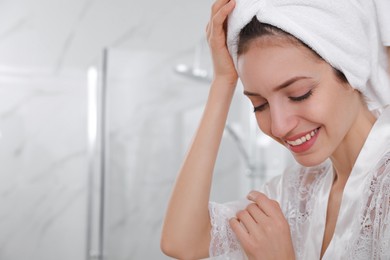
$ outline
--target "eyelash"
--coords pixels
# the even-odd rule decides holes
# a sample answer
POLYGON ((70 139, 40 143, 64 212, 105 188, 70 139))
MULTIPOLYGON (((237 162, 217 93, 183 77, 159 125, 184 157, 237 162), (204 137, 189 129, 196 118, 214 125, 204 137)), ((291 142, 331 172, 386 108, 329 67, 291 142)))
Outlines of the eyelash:
POLYGON ((253 111, 254 113, 256 112, 260 112, 264 110, 265 110, 265 109, 268 104, 269 103, 265 103, 265 104, 255 107, 254 107, 253 111))
MULTIPOLYGON (((289 97, 290 100, 294 102, 300 102, 305 100, 309 98, 313 93, 312 89, 311 91, 310 89, 307 93, 301 96, 297 97, 289 97)), ((256 107, 255 106, 253 112, 260 112, 266 109, 266 106, 269 104, 267 103, 266 103, 256 107)))
POLYGON ((312 90, 309 90, 307 93, 301 96, 297 97, 289 97, 290 100, 296 102, 302 101, 310 97, 312 94, 313 93, 312 90))

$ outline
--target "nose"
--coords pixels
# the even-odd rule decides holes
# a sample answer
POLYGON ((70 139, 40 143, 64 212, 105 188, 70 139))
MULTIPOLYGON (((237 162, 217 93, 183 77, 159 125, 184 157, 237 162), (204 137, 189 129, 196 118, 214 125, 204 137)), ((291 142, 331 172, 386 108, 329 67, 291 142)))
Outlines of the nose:
POLYGON ((287 136, 289 132, 290 132, 296 127, 298 123, 298 119, 294 112, 291 108, 285 107, 279 103, 280 104, 270 107, 270 121, 271 125, 270 126, 272 135, 278 138, 283 138, 287 136))

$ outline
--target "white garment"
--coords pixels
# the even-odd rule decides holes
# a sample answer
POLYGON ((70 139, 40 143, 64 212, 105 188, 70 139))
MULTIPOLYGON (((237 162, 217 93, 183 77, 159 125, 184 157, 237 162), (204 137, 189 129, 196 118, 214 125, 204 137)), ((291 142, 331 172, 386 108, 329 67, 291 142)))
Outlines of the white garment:
MULTIPOLYGON (((338 217, 333 237, 322 259, 326 260, 351 259, 390 259, 390 106, 388 106, 379 117, 373 127, 359 155, 344 189, 338 217)), ((289 169, 281 176, 275 178, 261 189, 267 196, 278 201, 290 226, 292 239, 297 259, 320 259, 320 254, 325 226, 328 199, 333 179, 332 164, 329 160, 318 166, 309 168, 297 165, 295 169, 289 169)), ((228 224, 228 219, 234 216, 239 209, 243 209, 248 204, 248 200, 223 204, 210 203, 209 207, 212 225, 210 251, 210 257, 219 256, 215 259, 233 259, 237 260, 246 258, 237 239, 228 224)))
POLYGON ((389 16, 390 10, 390 0, 374 0, 374 2, 376 6, 378 23, 379 30, 381 34, 382 42, 384 46, 390 46, 390 14, 389 16))
MULTIPOLYGON (((238 63, 237 55, 239 32, 255 17, 261 22, 275 26, 291 34, 309 46, 333 67, 343 72, 351 86, 359 90, 368 98, 367 102, 370 110, 376 109, 388 104, 390 100, 390 84, 387 72, 386 56, 378 26, 377 20, 384 21, 378 14, 376 7, 383 8, 389 0, 236 0, 236 6, 228 18, 227 45, 236 67, 238 63)), ((383 10, 385 16, 389 16, 389 10, 383 10)))

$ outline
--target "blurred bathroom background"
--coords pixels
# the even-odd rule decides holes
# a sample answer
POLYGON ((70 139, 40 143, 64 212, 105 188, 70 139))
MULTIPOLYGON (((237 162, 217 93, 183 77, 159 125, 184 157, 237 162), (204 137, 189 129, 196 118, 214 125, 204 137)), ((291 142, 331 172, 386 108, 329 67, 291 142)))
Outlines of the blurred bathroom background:
MULTIPOLYGON (((162 221, 174 181, 203 110, 212 73, 207 43, 204 37, 212 0, 145 0, 141 1, 123 0, 0 0, 0 260, 90 260, 169 259, 160 252, 159 243, 162 221)), ((273 176, 280 174, 290 158, 287 152, 258 131, 249 102, 242 94, 242 86, 238 85, 216 165, 211 199, 215 201, 223 202, 241 198, 273 176)))

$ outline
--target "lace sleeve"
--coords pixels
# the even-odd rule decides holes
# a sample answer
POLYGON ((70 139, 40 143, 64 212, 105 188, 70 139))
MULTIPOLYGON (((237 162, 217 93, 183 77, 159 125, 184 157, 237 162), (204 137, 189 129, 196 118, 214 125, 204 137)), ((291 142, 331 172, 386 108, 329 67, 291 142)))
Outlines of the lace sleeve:
POLYGON ((372 192, 371 202, 368 206, 368 210, 365 223, 371 222, 373 226, 373 245, 376 245, 373 250, 372 259, 390 259, 390 189, 390 151, 381 159, 380 166, 375 177, 370 185, 370 189, 372 192))
MULTIPOLYGON (((212 259, 225 259, 242 260, 247 258, 236 236, 232 230, 229 223, 229 219, 236 216, 236 213, 240 210, 247 208, 245 207, 252 202, 246 199, 244 199, 222 204, 213 202, 209 202, 209 211, 211 223, 211 240, 209 250, 209 254, 212 259)), ((271 198, 278 200, 280 191, 281 180, 281 176, 279 176, 274 178, 258 190, 264 193, 271 198)))
POLYGON ((228 222, 230 218, 235 216, 235 214, 237 206, 234 206, 226 204, 219 204, 214 202, 210 202, 209 205, 210 218, 212 227, 211 232, 211 241, 209 251, 210 257, 219 257, 214 259, 233 259, 237 260, 246 259, 245 255, 237 239, 228 222))

